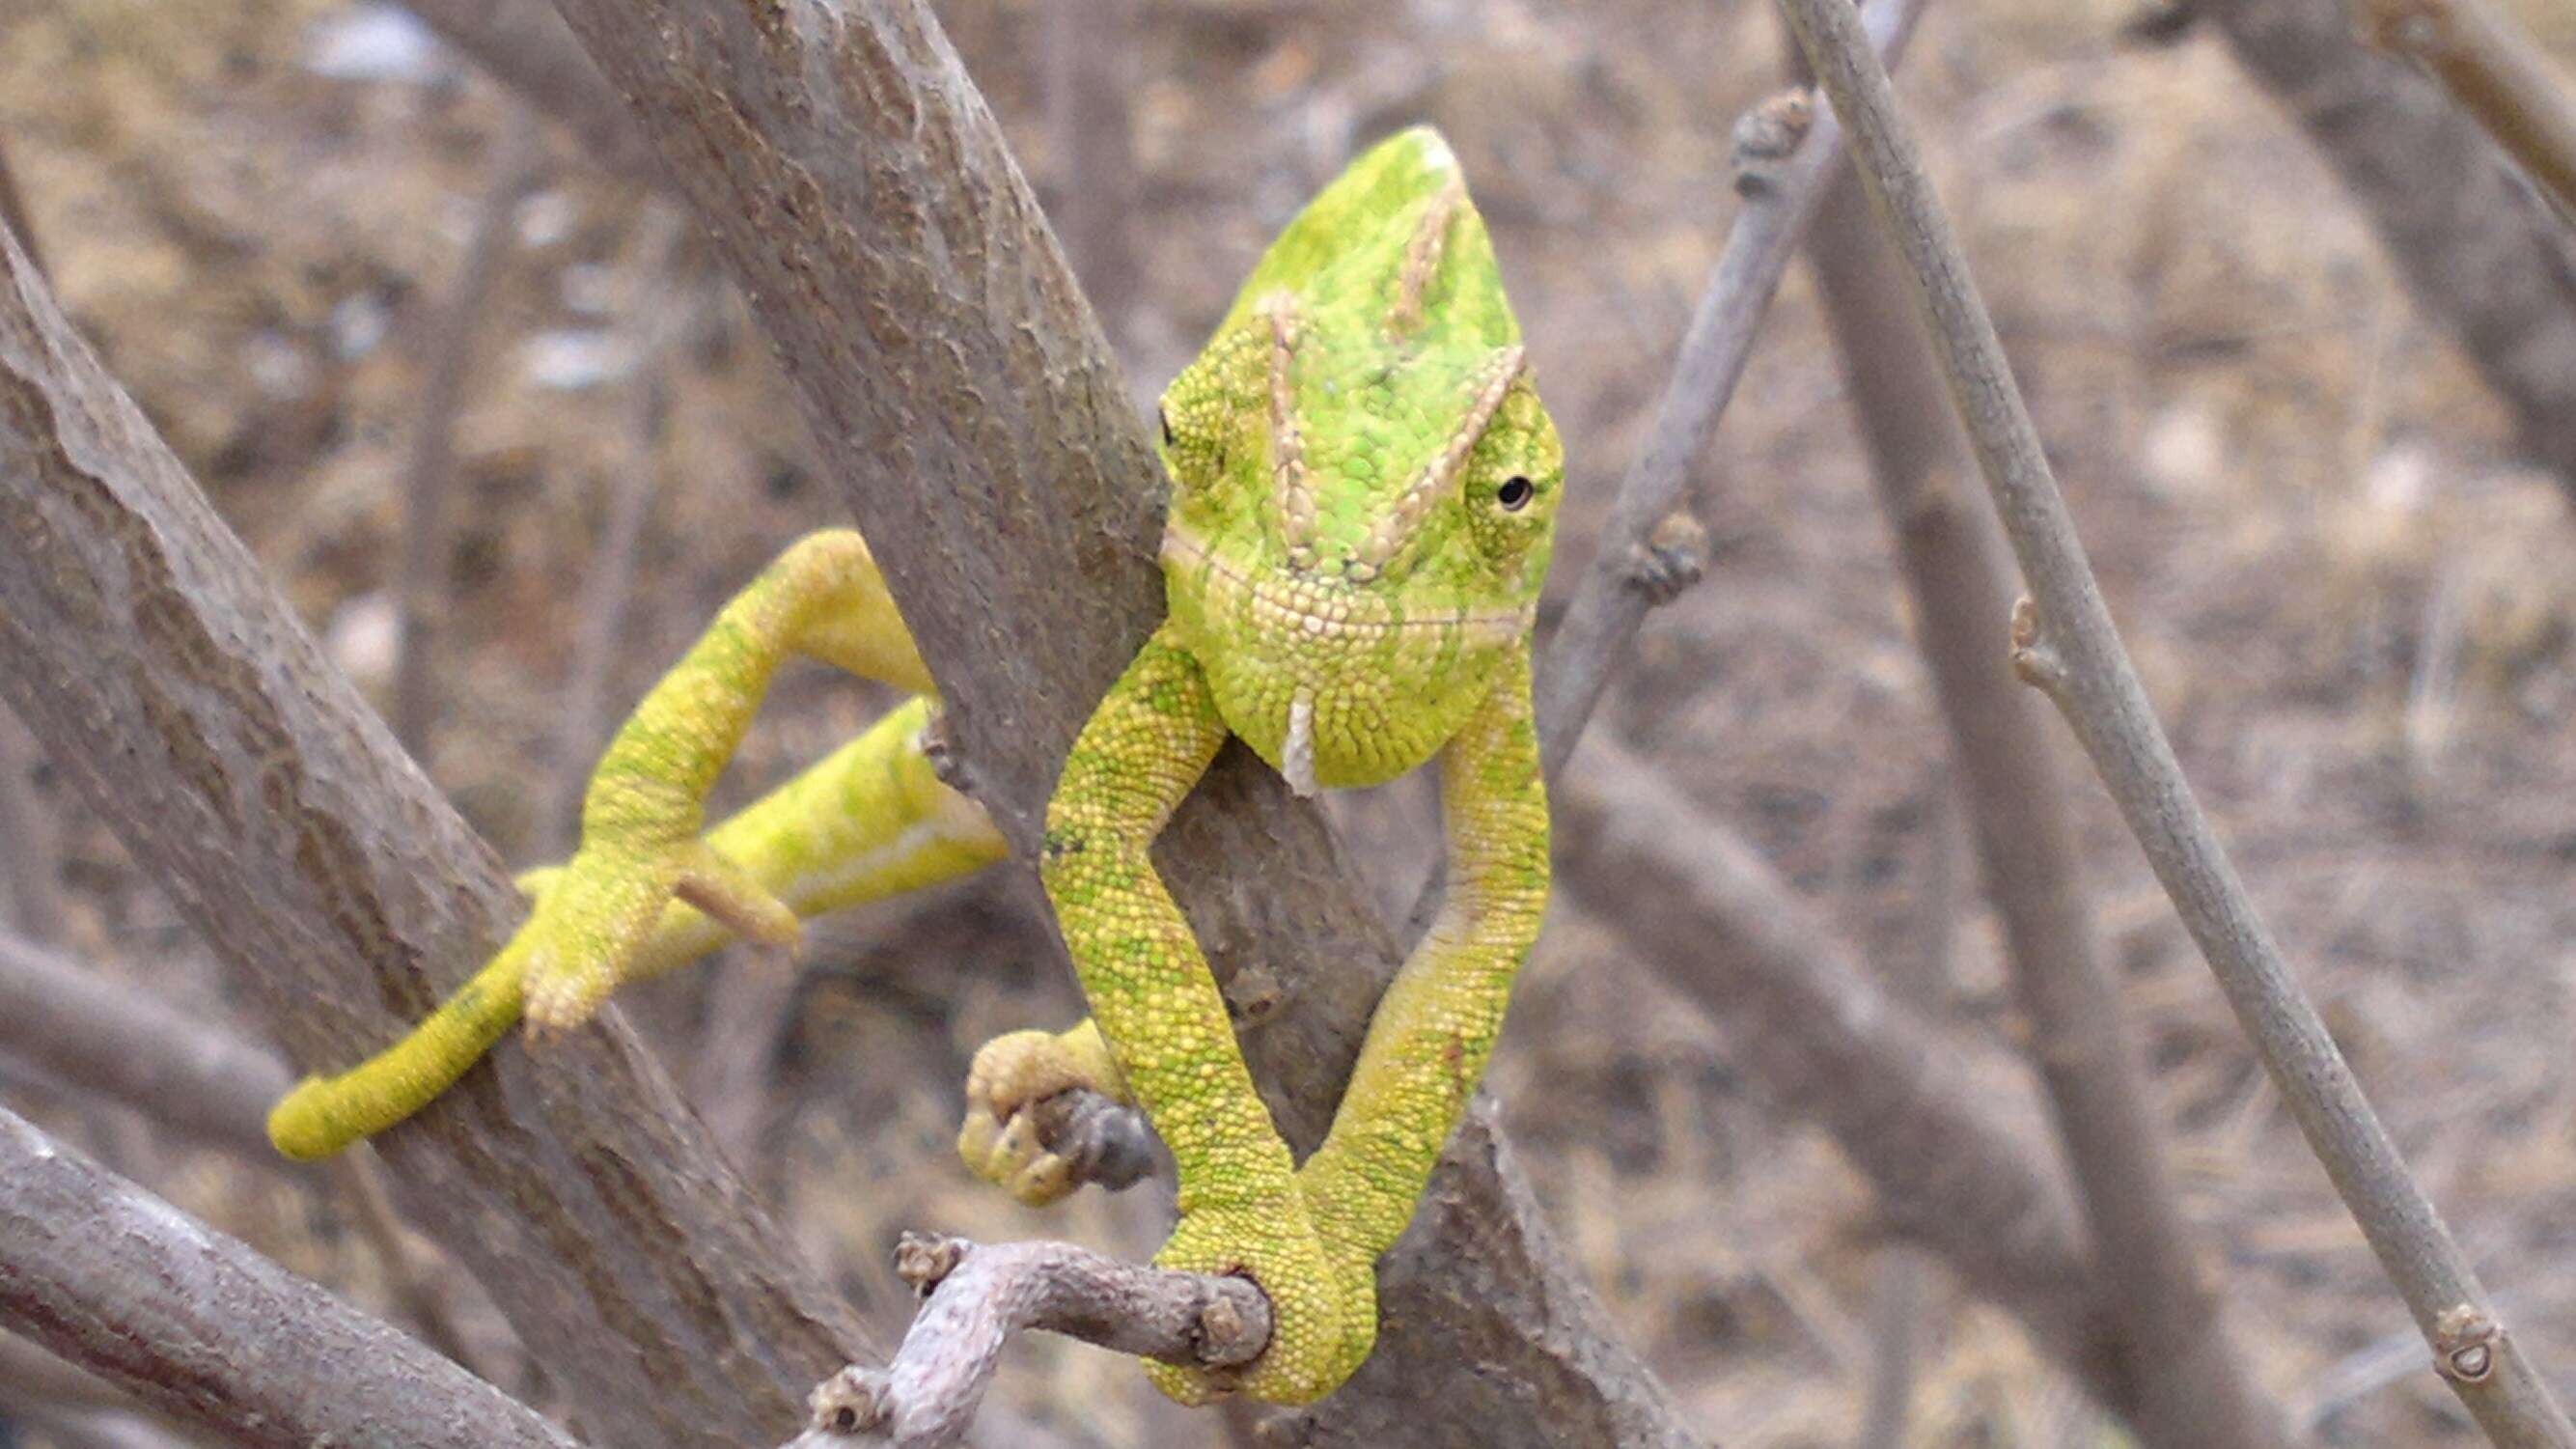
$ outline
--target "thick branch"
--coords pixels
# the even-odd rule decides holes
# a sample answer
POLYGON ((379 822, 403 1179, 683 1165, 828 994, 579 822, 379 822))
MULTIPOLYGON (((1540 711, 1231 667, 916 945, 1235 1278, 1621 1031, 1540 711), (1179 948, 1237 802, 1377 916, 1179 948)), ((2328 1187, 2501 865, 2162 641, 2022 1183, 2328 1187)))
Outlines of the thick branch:
MULTIPOLYGON (((494 860, 321 654, 132 403, 73 332, 16 248, 0 244, 0 678, 26 723, 217 954, 293 1061, 338 1068, 393 1039, 493 950, 523 907, 494 860)), ((854 1355, 861 1342, 845 1311, 795 1267, 766 1213, 722 1164, 633 1036, 614 1022, 530 1053, 507 1045, 420 1117, 380 1139, 412 1219, 473 1271, 595 1432, 608 1442, 699 1444, 774 1441, 813 1380, 854 1355)))
POLYGON ((163 1004, 132 985, 106 980, 74 963, 17 938, 0 933, 0 1048, 73 1086, 91 1090, 160 1122, 263 1157, 272 1156, 262 1124, 269 1108, 292 1082, 271 1053, 163 1004))
POLYGON ((907 1235, 897 1252, 899 1271, 927 1297, 893 1359, 883 1371, 852 1367, 817 1386, 809 1402, 809 1428, 785 1449, 942 1449, 961 1442, 1009 1336, 1031 1328, 1063 1333, 1117 1351, 1217 1369, 1249 1363, 1266 1346, 1271 1326, 1269 1302, 1249 1280, 1161 1270, 1115 1260, 1061 1243, 1029 1243, 977 1246, 958 1239, 907 1235))
POLYGON ((2034 638, 2017 620, 2016 640, 2049 665, 2050 694, 2094 763, 2296 1119, 2424 1333, 2446 1378, 2494 1444, 2516 1448, 2576 1445, 2576 1433, 2514 1340, 2503 1332, 2473 1272, 2373 1113, 2319 1016, 2298 986, 2192 793, 2116 632, 1962 252, 1881 69, 1842 0, 1785 0, 1802 49, 1854 134, 1856 156, 1880 222, 1906 260, 1952 394, 2033 595, 2045 633, 2034 638))
POLYGON ((571 1442, 532 1412, 420 1344, 70 1151, 12 1114, 0 1110, 0 1322, 184 1422, 239 1446, 390 1445, 468 1449, 572 1449, 571 1442))
MULTIPOLYGON (((920 0, 707 7, 666 0, 563 0, 559 6, 613 85, 629 96, 782 357, 827 464, 840 474, 945 698, 961 778, 1029 859, 1046 799, 1075 730, 1163 613, 1156 554, 1162 484, 1126 386, 983 103, 920 0)), ((1472 1126, 1450 1158, 1442 1211, 1426 1210, 1386 1267, 1385 1318, 1403 1327, 1305 1430, 1318 1442, 1342 1442, 1338 1420, 1386 1397, 1444 1406, 1416 1441, 1490 1444, 1608 1442, 1593 1426, 1616 1423, 1632 1445, 1687 1442, 1650 1375, 1604 1336, 1591 1302, 1472 1126), (1518 1300, 1508 1322, 1436 1295, 1441 1266, 1497 1245, 1532 1261, 1551 1294, 1518 1300), (1535 1406, 1513 1388, 1540 1381, 1556 1390, 1535 1406)), ((1338 857, 1322 819, 1240 746, 1229 749, 1165 834, 1156 855, 1243 1018, 1245 1047, 1282 1130, 1302 1150, 1319 1142, 1397 952, 1364 887, 1338 857)))
POLYGON ((2281 1416, 2255 1392, 2195 1254, 2140 1061, 2081 881, 2062 768, 2039 703, 2015 682, 1996 636, 2015 590, 2009 558, 1982 501, 1963 495, 1970 461, 1927 341, 1913 315, 1900 262, 1871 227, 1858 178, 1843 170, 1808 247, 1884 508, 1892 525, 1921 648, 1949 729, 1990 897, 2002 924, 2013 983, 2104 1277, 2105 1306, 2122 1336, 2139 1397, 2131 1422, 2144 1443, 2164 1449, 2253 1449, 2276 1441, 2281 1416))
POLYGON ((2426 78, 2362 43, 2354 34, 2349 0, 2207 0, 2237 60, 2301 127, 2370 220, 2413 297, 2431 319, 2455 333, 2466 356, 2518 420, 2522 449, 2576 497, 2576 232, 2542 206, 2487 137, 2426 78))

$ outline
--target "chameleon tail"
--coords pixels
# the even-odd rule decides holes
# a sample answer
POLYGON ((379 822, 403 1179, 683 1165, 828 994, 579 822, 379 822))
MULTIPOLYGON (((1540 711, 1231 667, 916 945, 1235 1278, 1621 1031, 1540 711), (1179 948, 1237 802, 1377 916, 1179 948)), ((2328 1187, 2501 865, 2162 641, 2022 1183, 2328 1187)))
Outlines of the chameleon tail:
POLYGON ((519 953, 505 950, 465 983, 404 1039, 358 1066, 330 1077, 308 1077, 280 1101, 268 1116, 267 1129, 274 1146, 287 1157, 306 1161, 326 1157, 413 1114, 446 1089, 520 1018, 524 1000, 519 953))

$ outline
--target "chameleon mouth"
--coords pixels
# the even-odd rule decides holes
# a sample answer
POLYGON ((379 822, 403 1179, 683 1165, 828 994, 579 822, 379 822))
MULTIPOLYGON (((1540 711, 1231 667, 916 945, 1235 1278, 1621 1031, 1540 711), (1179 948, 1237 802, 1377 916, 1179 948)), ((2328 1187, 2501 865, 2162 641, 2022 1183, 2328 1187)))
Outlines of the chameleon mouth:
MULTIPOLYGON (((1506 642, 1524 633, 1534 617, 1534 605, 1489 610, 1452 609, 1420 614, 1400 613, 1389 599, 1368 592, 1311 586, 1300 588, 1252 578, 1219 557, 1201 541, 1177 527, 1167 529, 1161 549, 1165 567, 1194 570, 1210 583, 1223 584, 1222 594, 1248 599, 1250 620, 1263 628, 1319 640, 1360 641, 1392 638, 1413 631, 1458 631, 1474 642, 1506 642)), ((1221 594, 1211 590, 1211 603, 1221 594)))

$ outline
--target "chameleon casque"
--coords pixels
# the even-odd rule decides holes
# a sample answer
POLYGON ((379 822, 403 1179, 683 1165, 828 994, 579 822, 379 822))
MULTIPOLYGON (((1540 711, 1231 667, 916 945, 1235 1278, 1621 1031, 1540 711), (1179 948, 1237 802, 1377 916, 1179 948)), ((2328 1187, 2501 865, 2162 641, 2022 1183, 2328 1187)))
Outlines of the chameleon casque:
MULTIPOLYGON (((1288 1404, 1328 1395, 1366 1359, 1376 1335, 1374 1264, 1404 1228, 1498 1035, 1512 979, 1537 936, 1549 886, 1548 819, 1532 713, 1530 633, 1564 478, 1561 443, 1537 396, 1485 227, 1444 140, 1418 128, 1375 146, 1318 195, 1263 255, 1212 339, 1163 395, 1159 444, 1173 486, 1162 550, 1169 613, 1079 731, 1047 810, 1041 876, 1093 1017, 1063 1034, 1023 1031, 989 1041, 974 1059, 960 1149, 971 1169, 1034 1204, 1071 1191, 1071 1166, 1042 1147, 1025 1106, 1082 1087, 1140 1105, 1176 1160, 1178 1221, 1158 1265, 1252 1277, 1274 1304, 1274 1336, 1259 1359, 1228 1377, 1150 1364, 1158 1385, 1189 1402, 1229 1389, 1288 1404), (1298 1165, 1260 1101, 1200 947, 1148 859, 1148 848, 1230 734, 1241 736, 1300 792, 1386 782, 1438 755, 1449 867, 1443 910, 1381 1000, 1326 1142, 1298 1165)), ((830 530, 799 541, 732 602, 627 721, 593 774, 573 859, 522 879, 536 906, 513 940, 403 1041, 351 1071, 302 1083, 271 1115, 271 1137, 291 1157, 326 1155, 419 1109, 523 1017, 532 1034, 581 1024, 620 982, 672 969, 736 935, 792 943, 799 918, 965 873, 1007 853, 981 809, 937 780, 921 746, 935 690, 858 535, 830 530), (784 659, 801 654, 921 692, 858 739, 710 832, 702 805, 784 659)))

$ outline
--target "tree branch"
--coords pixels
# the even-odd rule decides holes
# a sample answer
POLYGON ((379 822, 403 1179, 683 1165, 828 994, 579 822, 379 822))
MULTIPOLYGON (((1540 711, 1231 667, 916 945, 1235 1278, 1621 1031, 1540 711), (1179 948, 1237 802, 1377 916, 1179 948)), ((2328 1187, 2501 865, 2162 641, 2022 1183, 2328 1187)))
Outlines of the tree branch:
POLYGON ((81 966, 14 936, 0 934, 0 1048, 73 1086, 97 1092, 162 1123, 262 1158, 275 1160, 262 1126, 268 1109, 293 1082, 270 1053, 159 1002, 135 987, 108 981, 81 966))
MULTIPOLYGON (((0 678, 28 726, 224 963, 295 1062, 341 1067, 401 1034, 496 947, 524 907, 490 855, 322 655, 133 404, 73 332, 20 251, 0 240, 0 678)), ((531 1054, 507 1044, 423 1114, 379 1139, 411 1218, 474 1272, 595 1433, 612 1443, 770 1442, 816 1377, 854 1356, 862 1341, 846 1310, 796 1267, 766 1212, 719 1160, 648 1056, 612 1015, 607 1023, 531 1054)))
MULTIPOLYGON (((1760 167, 1758 184, 1738 186, 1745 197, 1683 340, 1648 440, 1621 481, 1598 547, 1543 655, 1537 710, 1548 776, 1554 780, 1571 757, 1583 729, 1645 615, 1698 576, 1706 540, 1693 516, 1691 478, 1742 375, 1767 308, 1846 155, 1842 127, 1830 110, 1817 107, 1786 160, 1760 167)), ((1893 65, 1901 56, 1923 0, 1876 0, 1866 11, 1871 40, 1893 65)))
POLYGON ((907 1234, 897 1251, 898 1271, 928 1300, 916 1315, 900 1348, 884 1371, 850 1367, 817 1386, 809 1402, 809 1428, 783 1449, 944 1449, 961 1441, 1010 1335, 1033 1328, 1067 1334, 1117 1351, 1200 1367, 1227 1368, 1251 1362, 1267 1344, 1271 1326, 1269 1301, 1249 1280, 1139 1267, 1058 1242, 977 1246, 960 1239, 907 1234))
POLYGON ((2038 702, 2017 686, 1994 634, 2013 598, 2012 566, 1987 512, 1962 492, 1971 463, 1928 343, 1913 315, 1900 262, 1871 227, 1857 176, 1839 174, 1808 249, 1898 554, 1917 634, 1960 769, 1988 893, 2002 925, 2012 980, 2104 1278, 2105 1305, 2135 1369, 2134 1427, 2144 1443, 2164 1449, 2256 1449, 2278 1441, 2283 1416, 2254 1389, 2217 1302, 2204 1282, 2116 981, 2102 957, 2055 745, 2038 702))
POLYGON ((2456 100, 2562 209, 2562 216, 2576 223, 2576 93, 2533 41, 2485 0, 2365 0, 2363 17, 2375 43, 2405 55, 2427 68, 2456 100))
MULTIPOLYGON (((826 464, 839 474, 944 698, 957 775, 1018 847, 1023 890, 1047 795, 1076 729, 1164 612, 1156 555, 1163 485, 1125 382, 979 96, 920 0, 709 8, 666 0, 562 0, 560 8, 613 85, 629 97, 781 355, 826 464)), ((1348 1443, 1345 1426, 1374 1404, 1441 1402, 1438 1421, 1413 1425, 1418 1443, 1597 1443, 1606 1424, 1637 1445, 1689 1442, 1649 1374, 1604 1334, 1595 1305, 1555 1249, 1478 1117, 1463 1129, 1428 1203, 1381 1273, 1388 1333, 1357 1379, 1293 1431, 1313 1443, 1348 1443), (1449 1269, 1501 1253, 1535 1273, 1510 1299, 1465 1304, 1443 1294, 1449 1269), (1516 1391, 1530 1382, 1556 1386, 1535 1406, 1516 1391)), ((1317 812, 1238 744, 1227 750, 1160 840, 1155 854, 1240 1015, 1246 1051, 1283 1133, 1302 1151, 1319 1143, 1397 952, 1317 812)))
POLYGON ((1920 310, 2038 610, 2016 619, 2016 643, 2061 670, 2050 693, 2116 801, 2294 1115, 2426 1337, 2447 1380, 2493 1443, 2514 1448, 2576 1445, 2576 1433, 2517 1344, 2503 1331, 2466 1259, 2396 1152, 2311 1003, 2301 993, 2192 793, 2117 634, 1954 233, 1933 191, 1911 132, 1896 111, 1891 86, 1842 0, 1783 0, 1803 52, 1854 134, 1857 160, 1881 224, 1909 265, 1920 310))
POLYGON ((396 1331, 52 1141, 17 1116, 0 1109, 0 1321, 184 1422, 250 1448, 400 1443, 427 1449, 573 1449, 572 1443, 530 1410, 396 1331))

